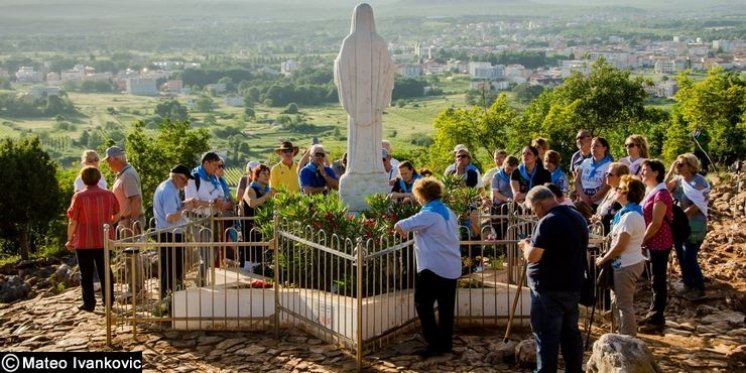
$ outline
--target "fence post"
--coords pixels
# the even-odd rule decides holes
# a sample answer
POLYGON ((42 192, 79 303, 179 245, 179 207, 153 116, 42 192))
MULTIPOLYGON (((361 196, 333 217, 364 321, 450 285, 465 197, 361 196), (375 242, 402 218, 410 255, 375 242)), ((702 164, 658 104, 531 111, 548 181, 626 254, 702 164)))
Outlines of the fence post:
POLYGON ((276 212, 273 217, 273 237, 271 246, 274 254, 274 279, 275 283, 274 285, 275 295, 274 299, 275 305, 274 319, 275 333, 276 338, 279 338, 280 316, 280 275, 279 243, 279 216, 276 212))
POLYGON ((363 264, 364 257, 362 239, 357 237, 356 250, 356 262, 357 266, 356 271, 356 275, 357 279, 356 284, 357 321, 356 350, 356 358, 358 371, 362 371, 363 349, 363 308, 362 310, 363 302, 363 264))
POLYGON ((111 275, 109 254, 110 256, 109 241, 109 233, 111 228, 109 224, 105 224, 103 228, 104 230, 104 266, 105 270, 104 287, 104 291, 106 295, 105 300, 106 333, 106 345, 111 347, 112 343, 111 312, 111 298, 113 295, 111 291, 112 282, 111 275))

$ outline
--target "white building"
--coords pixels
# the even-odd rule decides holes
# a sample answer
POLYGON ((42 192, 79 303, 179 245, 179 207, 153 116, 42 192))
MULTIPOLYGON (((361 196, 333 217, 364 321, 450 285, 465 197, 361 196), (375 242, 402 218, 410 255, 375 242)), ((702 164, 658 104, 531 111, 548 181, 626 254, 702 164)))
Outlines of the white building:
POLYGON ((133 95, 154 96, 158 94, 158 92, 155 79, 138 77, 137 78, 133 77, 134 78, 126 78, 126 92, 133 95))
POLYGON ((15 74, 17 81, 23 83, 29 83, 42 82, 44 77, 44 73, 37 71, 32 67, 26 66, 21 66, 15 74))
POLYGON ((490 62, 469 62, 469 73, 472 79, 485 80, 497 80, 503 78, 505 74, 505 67, 501 65, 492 66, 490 62))
POLYGON ((300 68, 300 64, 296 61, 291 59, 281 63, 280 70, 281 73, 286 76, 292 74, 292 72, 300 68))
POLYGON ((400 75, 406 78, 415 78, 421 76, 423 71, 421 64, 405 64, 398 67, 398 71, 400 75))
POLYGON ((666 60, 661 59, 656 61, 654 65, 654 73, 659 74, 673 74, 677 71, 675 62, 673 60, 665 59, 666 60))
POLYGON ((584 60, 563 60, 560 65, 561 77, 566 78, 572 75, 573 72, 578 72, 584 75, 588 75, 590 72, 590 65, 588 61, 584 60))

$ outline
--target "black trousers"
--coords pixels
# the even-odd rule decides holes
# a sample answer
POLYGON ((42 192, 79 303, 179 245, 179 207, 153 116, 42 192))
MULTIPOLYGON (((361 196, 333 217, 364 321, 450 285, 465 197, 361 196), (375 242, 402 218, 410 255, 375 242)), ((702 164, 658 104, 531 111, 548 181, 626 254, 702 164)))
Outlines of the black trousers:
MULTIPOLYGON (((103 303, 104 307, 106 303, 105 278, 104 249, 100 249, 80 249, 76 250, 76 254, 81 274, 81 284, 83 303, 84 307, 95 307, 96 302, 95 297, 93 284, 94 272, 94 266, 100 280, 103 303)), ((110 284, 111 294, 113 294, 113 275, 110 269, 106 269, 109 271, 111 282, 110 284)))
POLYGON ((646 318, 649 323, 660 325, 665 324, 664 312, 667 304, 667 269, 669 257, 671 250, 667 249, 665 250, 649 250, 650 262, 652 269, 651 273, 652 295, 652 299, 650 309, 646 318))
POLYGON ((452 340, 453 332, 455 301, 457 280, 443 278, 428 269, 417 273, 414 299, 416 308, 421 324, 423 335, 428 345, 428 349, 440 351, 450 351, 453 344, 452 340), (434 304, 436 300, 438 305, 439 322, 436 323, 434 312, 434 304))
MULTIPOLYGON (((160 291, 161 299, 165 298, 168 292, 172 291, 177 287, 182 284, 184 275, 183 267, 184 263, 184 249, 175 247, 163 247, 159 249, 161 277, 160 278, 160 291)), ((165 242, 174 243, 183 242, 183 234, 177 233, 163 232, 159 234, 159 242, 165 242)))

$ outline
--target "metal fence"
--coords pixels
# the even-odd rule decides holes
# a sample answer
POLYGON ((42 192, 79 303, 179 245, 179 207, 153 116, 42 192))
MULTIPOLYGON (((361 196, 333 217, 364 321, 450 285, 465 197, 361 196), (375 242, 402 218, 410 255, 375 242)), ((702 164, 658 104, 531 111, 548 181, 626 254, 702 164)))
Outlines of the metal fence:
MULTIPOLYGON (((166 230, 142 227, 118 229, 114 240, 107 240, 105 247, 106 264, 113 270, 105 278, 106 288, 115 297, 107 296, 107 343, 111 342, 113 329, 132 325, 135 339, 139 328, 246 330, 267 329, 290 325, 300 327, 321 339, 353 351, 361 365, 364 353, 388 345, 399 335, 417 326, 414 296, 416 265, 412 238, 390 237, 356 241, 275 217, 271 236, 254 226, 253 218, 239 217, 195 218, 181 226, 166 230)), ((486 214, 476 213, 462 221, 461 236, 462 272, 457 291, 455 313, 457 326, 505 327, 509 322, 527 325, 530 306, 528 290, 524 285, 525 263, 516 243, 533 232, 536 219, 513 204, 506 204, 486 214)), ((605 245, 600 235, 593 235, 596 244, 605 245)))

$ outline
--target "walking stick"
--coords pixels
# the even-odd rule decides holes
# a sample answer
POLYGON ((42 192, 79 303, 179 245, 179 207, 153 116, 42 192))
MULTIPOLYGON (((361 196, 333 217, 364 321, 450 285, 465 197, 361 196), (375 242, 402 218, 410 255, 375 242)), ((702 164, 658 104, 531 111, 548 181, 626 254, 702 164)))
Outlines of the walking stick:
POLYGON ((522 287, 526 277, 528 262, 523 267, 522 274, 520 278, 514 299, 511 312, 509 318, 504 338, 504 342, 508 341, 510 336, 512 325, 516 310, 519 298, 521 293, 522 287))
POLYGON ((590 317, 590 321, 587 328, 586 333, 585 349, 587 352, 589 344, 594 317, 594 316, 598 299, 595 299, 592 308, 591 316, 590 317))

